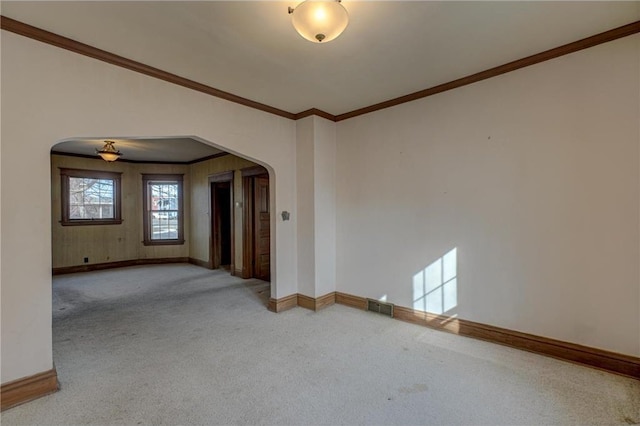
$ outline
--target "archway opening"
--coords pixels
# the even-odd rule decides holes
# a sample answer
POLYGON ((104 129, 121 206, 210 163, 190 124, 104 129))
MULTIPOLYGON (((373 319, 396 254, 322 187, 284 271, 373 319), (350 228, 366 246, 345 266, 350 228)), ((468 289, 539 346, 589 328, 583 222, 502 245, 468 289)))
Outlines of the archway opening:
POLYGON ((271 237, 273 187, 269 188, 272 171, 254 161, 212 146, 192 137, 134 139, 112 138, 72 139, 59 142, 51 151, 51 207, 53 286, 53 338, 54 360, 58 361, 74 351, 67 344, 93 335, 105 348, 111 340, 103 336, 122 336, 119 345, 132 344, 141 333, 158 333, 158 339, 179 343, 181 334, 194 332, 193 323, 209 324, 216 313, 235 306, 239 302, 226 300, 240 288, 245 290, 244 303, 258 303, 267 308, 275 283, 271 280, 275 266, 271 237), (96 153, 107 140, 115 140, 114 146, 123 154, 116 162, 105 162, 96 153), (170 315, 193 319, 190 323, 173 325, 162 334, 151 329, 159 324, 175 324, 170 315))
MULTIPOLYGON (((54 274, 101 269, 155 261, 185 260, 200 266, 216 269, 222 267, 233 275, 271 280, 274 266, 270 227, 275 221, 269 208, 275 189, 269 175, 273 173, 267 165, 237 154, 197 137, 137 138, 100 138, 66 139, 52 148, 52 261, 54 274), (97 153, 106 140, 112 140, 123 156, 115 162, 101 161, 97 153), (74 197, 69 197, 69 183, 76 185, 71 189, 74 197), (118 217, 117 223, 109 223, 111 216, 118 217), (255 206, 263 208, 260 212, 251 211, 255 206), (177 197, 179 180, 182 193, 177 197), (256 204, 254 197, 262 197, 256 204)), ((271 293, 275 293, 275 282, 271 282, 271 293)))

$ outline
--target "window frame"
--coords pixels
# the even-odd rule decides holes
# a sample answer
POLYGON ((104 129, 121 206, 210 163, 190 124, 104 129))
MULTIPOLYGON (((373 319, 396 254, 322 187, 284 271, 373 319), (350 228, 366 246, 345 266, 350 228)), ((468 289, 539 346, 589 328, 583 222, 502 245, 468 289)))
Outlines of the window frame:
POLYGON ((143 239, 143 244, 146 246, 169 245, 182 245, 185 243, 184 236, 184 219, 183 186, 184 174, 148 174, 142 173, 142 185, 143 239), (151 229, 152 221, 149 220, 151 214, 149 193, 148 188, 150 183, 174 183, 178 185, 178 231, 177 239, 151 239, 151 229))
POLYGON ((59 168, 61 181, 61 218, 60 222, 62 226, 77 226, 100 225, 118 225, 122 223, 121 206, 121 172, 115 172, 94 170, 65 168, 59 168), (78 178, 97 179, 108 179, 114 181, 113 207, 114 217, 111 219, 70 219, 70 177, 78 178))

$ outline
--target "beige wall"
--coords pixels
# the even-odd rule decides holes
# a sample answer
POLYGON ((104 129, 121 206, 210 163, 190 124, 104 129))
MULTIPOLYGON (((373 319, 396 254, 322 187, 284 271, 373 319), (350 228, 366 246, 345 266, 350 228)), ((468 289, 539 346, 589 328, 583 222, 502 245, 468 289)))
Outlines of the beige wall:
POLYGON ((51 155, 52 208, 52 268, 82 265, 84 256, 89 258, 89 264, 112 262, 127 260, 156 258, 189 257, 189 228, 190 184, 189 165, 140 164, 123 162, 107 163, 100 159, 90 159, 67 156, 51 155), (105 171, 122 172, 121 179, 122 225, 61 226, 60 184, 61 184, 59 168, 70 168, 105 171), (183 199, 185 211, 184 230, 185 241, 184 245, 146 246, 142 243, 143 235, 142 173, 175 174, 184 174, 183 199))
POLYGON ((635 35, 444 93, 337 123, 337 291, 379 298, 404 306, 420 305, 420 271, 433 272, 442 256, 457 247, 457 302, 447 315, 636 356, 640 355, 640 133, 640 35, 635 35))
POLYGON ((314 125, 316 119, 312 116, 296 121, 296 136, 297 140, 296 155, 297 186, 296 184, 297 198, 297 241, 298 263, 298 291, 302 294, 315 298, 315 249, 314 210, 315 204, 313 191, 314 185, 314 125))
POLYGON ((190 165, 191 193, 192 202, 190 216, 191 220, 190 237, 190 257, 203 261, 208 262, 210 257, 210 216, 209 185, 208 180, 209 176, 228 171, 234 171, 234 186, 233 190, 234 202, 233 208, 234 214, 234 237, 235 257, 234 266, 236 270, 242 269, 242 219, 243 209, 234 203, 243 201, 241 169, 257 165, 253 162, 233 155, 227 155, 222 157, 212 159, 190 165))
POLYGON ((297 179, 298 267, 298 292, 311 297, 320 297, 336 290, 336 237, 335 233, 336 221, 335 173, 336 155, 336 123, 317 116, 310 116, 296 122, 297 141, 296 158, 297 179))
POLYGON ((2 383, 52 369, 51 278, 52 257, 51 194, 51 148, 59 142, 74 138, 112 137, 117 138, 146 137, 195 137, 204 142, 265 165, 270 172, 272 216, 271 221, 272 236, 271 295, 280 298, 297 292, 295 238, 295 123, 287 119, 232 103, 123 69, 80 55, 3 31, 1 41, 1 131, 2 146, 0 190, 1 220, 1 370, 2 383), (283 222, 276 213, 283 210, 294 212, 291 221, 283 222))

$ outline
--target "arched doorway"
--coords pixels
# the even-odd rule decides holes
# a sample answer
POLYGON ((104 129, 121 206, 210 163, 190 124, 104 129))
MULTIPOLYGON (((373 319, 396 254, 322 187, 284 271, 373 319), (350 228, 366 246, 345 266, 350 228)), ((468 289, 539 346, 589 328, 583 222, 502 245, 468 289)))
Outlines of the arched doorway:
POLYGON ((250 160, 204 143, 197 138, 178 137, 174 138, 137 138, 133 139, 103 138, 64 140, 52 148, 52 262, 54 274, 87 271, 142 264, 186 261, 212 269, 223 268, 237 276, 271 281, 272 257, 271 225, 274 220, 270 207, 272 199, 268 169, 250 160), (115 140, 114 146, 124 155, 115 162, 103 162, 95 153, 105 140, 115 140), (167 191, 175 191, 173 198, 167 191))

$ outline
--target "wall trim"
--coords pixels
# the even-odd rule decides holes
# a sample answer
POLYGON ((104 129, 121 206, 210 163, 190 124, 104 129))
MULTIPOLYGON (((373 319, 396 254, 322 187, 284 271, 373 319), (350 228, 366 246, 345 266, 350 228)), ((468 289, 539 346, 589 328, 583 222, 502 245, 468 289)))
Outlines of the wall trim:
POLYGON ((324 295, 316 298, 315 301, 315 311, 318 311, 326 308, 336 303, 336 292, 331 292, 329 293, 324 295))
POLYGON ((257 166, 251 166, 240 169, 242 178, 243 177, 250 177, 264 175, 268 175, 268 170, 264 167, 260 165, 255 165, 257 166))
POLYGON ((316 312, 336 303, 336 292, 331 292, 329 293, 315 298, 298 293, 293 294, 280 299, 275 299, 271 298, 269 301, 269 311, 278 312, 296 307, 300 307, 311 310, 316 312))
POLYGON ((336 303, 362 310, 367 310, 367 299, 361 297, 339 292, 336 292, 336 303))
POLYGON ((632 23, 545 51, 492 68, 442 84, 429 88, 345 113, 337 115, 335 121, 340 121, 377 111, 437 94, 471 84, 549 60, 634 34, 640 33, 640 20, 632 23))
MULTIPOLYGON (((181 163, 174 163, 176 164, 180 164, 191 165, 202 162, 222 157, 228 155, 232 155, 228 152, 224 151, 222 152, 221 152, 204 157, 192 160, 187 162, 181 163)), ((154 164, 153 162, 149 162, 149 163, 154 164)))
POLYGON ((294 114, 280 109, 226 92, 144 64, 97 48, 24 23, 1 15, 0 20, 0 28, 32 39, 93 58, 105 62, 162 80, 229 101, 289 119, 294 119, 294 114))
POLYGON ((271 311, 277 313, 293 308, 297 306, 297 294, 293 294, 279 299, 269 298, 268 309, 271 311))
MULTIPOLYGON (((146 164, 169 165, 190 165, 206 161, 228 155, 232 155, 225 151, 197 159, 186 162, 164 161, 154 161, 138 160, 134 160, 119 158, 118 162, 138 164, 146 164)), ((84 154, 62 152, 60 151, 51 150, 50 155, 82 158, 94 160, 103 161, 100 157, 84 154)))
POLYGON ((321 310, 336 303, 336 292, 331 292, 329 293, 315 298, 298 293, 297 296, 297 305, 303 308, 315 311, 316 312, 321 310))
POLYGON ((55 368, 50 370, 12 381, 2 385, 0 389, 1 411, 11 408, 16 406, 53 393, 59 391, 59 385, 57 379, 57 373, 55 368))
POLYGON ((160 258, 138 259, 92 264, 80 265, 64 267, 56 267, 52 268, 52 275, 58 275, 82 272, 86 272, 100 270, 126 267, 133 266, 157 264, 182 263, 191 263, 189 257, 173 257, 171 258, 160 258))
POLYGON ((298 293, 297 296, 297 306, 307 309, 315 311, 316 310, 316 306, 315 298, 311 297, 298 293))
POLYGON ((162 80, 190 89, 269 113, 293 120, 315 115, 337 122, 416 100, 474 83, 578 51, 635 34, 640 32, 640 20, 635 22, 551 49, 449 82, 416 92, 341 114, 335 115, 313 108, 295 114, 232 94, 126 58, 1 15, 0 16, 0 28, 7 31, 48 44, 162 80))
POLYGON ((213 269, 211 263, 209 262, 194 258, 190 257, 188 259, 188 263, 205 268, 209 269, 213 269))
MULTIPOLYGON (((463 336, 487 341, 583 365, 634 378, 640 380, 640 358, 595 348, 512 330, 452 317, 432 314, 410 308, 394 305, 394 318, 403 321, 463 336)), ((336 303, 360 309, 366 309, 366 298, 358 296, 336 292, 336 303)))
POLYGON ((326 119, 335 122, 336 120, 336 116, 327 112, 321 110, 316 108, 313 108, 294 114, 294 120, 298 120, 310 116, 315 115, 326 119))

